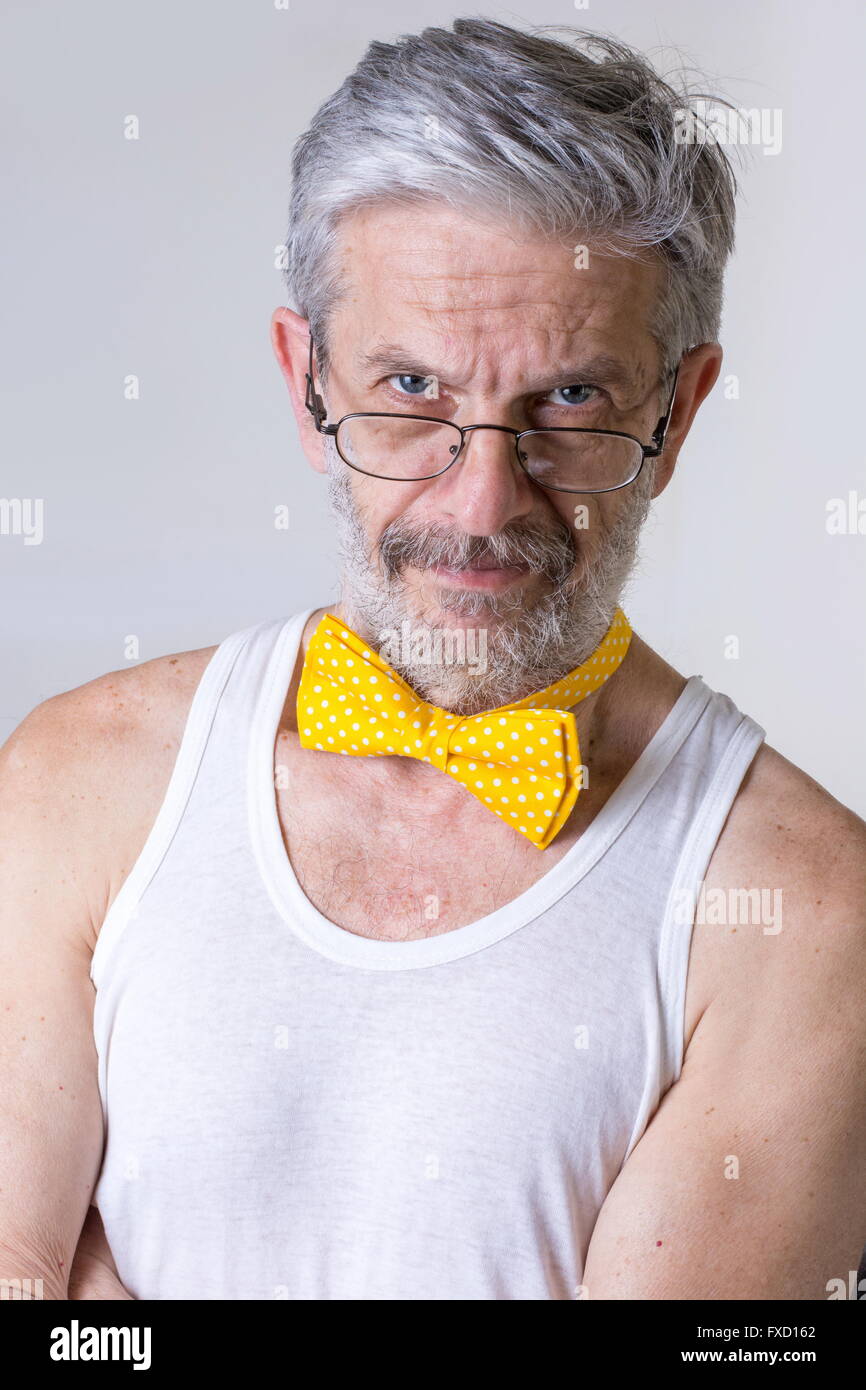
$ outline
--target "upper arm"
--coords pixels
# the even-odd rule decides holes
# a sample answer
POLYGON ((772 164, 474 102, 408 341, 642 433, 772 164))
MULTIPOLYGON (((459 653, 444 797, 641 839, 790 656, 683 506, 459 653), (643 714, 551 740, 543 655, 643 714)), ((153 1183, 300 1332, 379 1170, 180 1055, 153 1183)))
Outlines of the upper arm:
POLYGON ((866 1237, 866 1017, 862 1005, 866 955, 866 827, 818 789, 806 795, 805 816, 789 806, 768 817, 775 834, 756 838, 752 861, 743 847, 715 867, 729 888, 763 885, 782 892, 782 930, 765 934, 760 924, 702 926, 702 950, 713 954, 719 983, 689 1042, 681 1075, 666 1095, 607 1196, 590 1243, 584 1278, 589 1298, 680 1299, 825 1299, 856 1272, 866 1237))
POLYGON ((64 1297, 69 1268, 99 1168, 104 1137, 92 1028, 93 988, 89 978, 92 883, 88 882, 79 858, 80 836, 76 828, 76 791, 64 767, 66 721, 52 701, 31 714, 0 754, 0 1163, 0 1279, 43 1279, 46 1297, 64 1297))
POLYGON ((93 1023, 95 991, 89 974, 93 949, 106 912, 144 844, 165 793, 195 689, 214 649, 208 648, 151 661, 100 678, 38 706, 0 751, 0 1214, 0 1279, 42 1278, 48 1297, 64 1297, 69 1270, 101 1165, 104 1137, 93 1023))

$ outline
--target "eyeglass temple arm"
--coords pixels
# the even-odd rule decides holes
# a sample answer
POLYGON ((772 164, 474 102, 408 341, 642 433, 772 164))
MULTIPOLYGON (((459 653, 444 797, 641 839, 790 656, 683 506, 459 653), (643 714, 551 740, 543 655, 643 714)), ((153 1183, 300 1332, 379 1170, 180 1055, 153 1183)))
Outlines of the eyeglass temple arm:
POLYGON ((658 422, 652 436, 653 446, 645 450, 645 457, 658 457, 663 451, 676 393, 678 381, 679 363, 675 370, 673 386, 666 410, 658 422))
POLYGON ((307 409, 313 415, 316 429, 321 432, 322 427, 326 418, 326 409, 322 397, 314 391, 313 374, 313 340, 310 334, 309 363, 309 369, 306 375, 306 387, 305 404, 307 409))

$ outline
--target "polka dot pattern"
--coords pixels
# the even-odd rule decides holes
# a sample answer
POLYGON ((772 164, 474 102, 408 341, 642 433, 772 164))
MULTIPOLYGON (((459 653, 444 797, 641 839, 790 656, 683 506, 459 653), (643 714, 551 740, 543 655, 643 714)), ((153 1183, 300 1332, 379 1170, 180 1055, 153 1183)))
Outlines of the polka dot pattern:
POLYGON ((463 718, 423 701, 380 655, 337 618, 327 613, 315 630, 305 656, 297 702, 299 737, 304 748, 355 756, 409 756, 427 762, 451 776, 539 849, 547 848, 570 815, 580 789, 581 766, 575 719, 569 710, 607 681, 620 665, 628 649, 632 629, 621 609, 617 609, 606 636, 584 664, 542 691, 485 713, 463 718))

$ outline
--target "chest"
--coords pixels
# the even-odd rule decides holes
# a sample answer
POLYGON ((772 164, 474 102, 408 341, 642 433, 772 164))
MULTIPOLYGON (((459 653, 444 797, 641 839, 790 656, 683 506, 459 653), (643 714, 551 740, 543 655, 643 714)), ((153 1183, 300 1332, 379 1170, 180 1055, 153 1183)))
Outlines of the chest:
POLYGON ((567 854, 609 795, 616 779, 610 770, 599 768, 592 787, 583 788, 571 818, 550 847, 541 851, 489 812, 480 801, 433 769, 404 759, 325 758, 301 749, 290 733, 278 741, 275 760, 278 813, 285 847, 305 895, 328 919, 352 933, 378 939, 413 940, 457 929, 500 909, 530 888, 567 854))

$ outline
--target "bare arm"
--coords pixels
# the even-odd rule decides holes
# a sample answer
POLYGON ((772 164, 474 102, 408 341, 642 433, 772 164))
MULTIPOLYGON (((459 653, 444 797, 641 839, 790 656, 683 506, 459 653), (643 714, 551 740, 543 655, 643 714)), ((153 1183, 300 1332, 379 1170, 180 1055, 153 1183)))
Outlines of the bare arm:
POLYGON ((97 1062, 92 1033, 93 988, 89 976, 92 884, 82 877, 78 861, 74 795, 63 765, 68 728, 65 715, 51 701, 28 718, 0 754, 0 1179, 0 1279, 41 1281, 45 1298, 65 1299, 71 1263, 96 1180, 103 1146, 103 1123, 97 1084, 97 1062))
POLYGON ((714 883, 731 887, 778 886, 783 894, 782 931, 768 935, 756 924, 702 926, 704 944, 714 955, 717 986, 691 1037, 680 1078, 670 1089, 607 1196, 590 1243, 584 1278, 589 1299, 826 1299, 856 1271, 866 1236, 866 1022, 862 1002, 866 955, 866 827, 800 774, 792 779, 784 774, 785 794, 775 801, 761 790, 763 830, 753 825, 749 850, 748 811, 737 811, 733 850, 717 856, 714 883))
POLYGON ((80 1236, 72 1264, 68 1290, 68 1299, 80 1301, 105 1300, 133 1300, 134 1296, 122 1285, 111 1253, 98 1210, 91 1205, 80 1236))
POLYGON ((93 949, 107 910, 145 842, 168 784, 194 691, 214 650, 210 648, 158 659, 102 677, 37 707, 0 751, 0 1279, 42 1279, 45 1298, 131 1298, 118 1277, 101 1222, 91 1202, 101 1163, 104 1138, 92 1025, 95 991, 89 975, 93 949))

